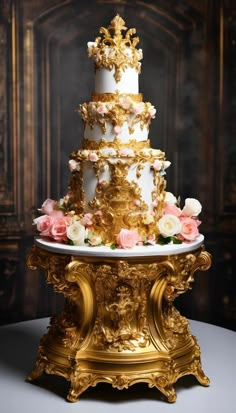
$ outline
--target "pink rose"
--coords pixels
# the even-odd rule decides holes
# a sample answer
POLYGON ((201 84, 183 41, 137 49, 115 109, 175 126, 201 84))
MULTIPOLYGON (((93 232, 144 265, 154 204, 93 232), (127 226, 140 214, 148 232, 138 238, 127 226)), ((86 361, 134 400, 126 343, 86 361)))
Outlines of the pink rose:
POLYGON ((133 248, 138 242, 139 242, 140 238, 137 231, 135 230, 121 229, 121 230, 117 237, 117 242, 119 247, 125 249, 133 248))
POLYGON ((114 132, 117 136, 120 132, 121 134, 121 127, 117 125, 116 125, 113 130, 114 130, 114 132))
POLYGON ((89 160, 93 162, 96 162, 98 159, 98 157, 96 153, 95 152, 91 152, 88 157, 89 160))
POLYGON ((120 154, 122 155, 120 156, 133 156, 134 154, 133 150, 128 148, 124 148, 125 149, 122 149, 120 154))
POLYGON ((131 101, 128 97, 124 96, 121 96, 119 99, 120 106, 124 109, 129 109, 130 105, 131 105, 131 101))
POLYGON ((54 209, 50 215, 56 218, 60 218, 64 217, 64 212, 61 210, 59 210, 55 209, 55 211, 54 209))
POLYGON ((48 198, 49 199, 46 199, 42 205, 41 210, 40 210, 43 214, 50 215, 51 215, 54 210, 55 207, 57 203, 56 201, 48 198))
POLYGON ((169 214, 174 215, 177 217, 180 217, 182 213, 182 212, 176 205, 168 203, 165 208, 164 211, 165 214, 169 214))
POLYGON ((58 242, 62 242, 67 240, 67 227, 71 225, 72 223, 72 218, 70 217, 65 217, 61 218, 54 218, 54 221, 50 229, 50 235, 54 240, 58 242))
POLYGON ((55 220, 55 218, 51 216, 47 215, 43 215, 33 220, 34 224, 38 225, 37 226, 37 229, 40 233, 41 236, 50 236, 50 231, 53 224, 55 220))
POLYGON ((93 215, 92 213, 86 213, 83 218, 80 219, 80 224, 82 224, 84 226, 91 226, 93 222, 92 223, 93 215))
POLYGON ((162 166, 162 162, 159 160, 155 160, 153 166, 154 169, 158 171, 161 170, 162 166))
POLYGON ((182 236, 185 240, 190 241, 194 241, 195 239, 199 234, 198 225, 199 227, 199 222, 196 220, 192 218, 188 217, 180 217, 181 225, 180 236, 182 236))
POLYGON ((105 104, 101 104, 101 105, 97 107, 97 112, 102 115, 106 114, 108 110, 107 109, 106 105, 105 104))
POLYGON ((139 103, 134 103, 133 106, 133 113, 136 115, 140 114, 143 110, 144 108, 143 102, 139 103))

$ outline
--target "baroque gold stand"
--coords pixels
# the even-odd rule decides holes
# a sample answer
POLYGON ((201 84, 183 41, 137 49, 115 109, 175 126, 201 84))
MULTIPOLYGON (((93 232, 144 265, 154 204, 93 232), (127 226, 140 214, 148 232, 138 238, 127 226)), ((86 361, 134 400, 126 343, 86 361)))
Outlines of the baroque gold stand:
POLYGON ((36 365, 27 380, 34 380, 44 372, 61 376, 69 380, 71 385, 67 400, 76 401, 87 388, 101 382, 110 383, 114 388, 123 389, 139 382, 146 382, 149 387, 155 387, 165 395, 170 403, 176 401, 176 394, 173 385, 181 376, 193 374, 202 385, 207 386, 209 382, 201 367, 200 350, 195 337, 191 335, 188 320, 179 313, 173 304, 175 298, 191 288, 195 271, 199 269, 203 271, 211 266, 211 258, 202 245, 203 238, 192 246, 185 247, 179 246, 176 253, 171 249, 159 247, 159 252, 152 253, 154 247, 143 248, 135 255, 125 251, 96 254, 96 249, 88 248, 73 254, 73 248, 45 242, 38 240, 29 253, 27 263, 32 270, 40 267, 45 270, 47 282, 53 285, 55 291, 63 294, 66 298, 64 310, 58 315, 52 317, 48 333, 41 338, 36 365))

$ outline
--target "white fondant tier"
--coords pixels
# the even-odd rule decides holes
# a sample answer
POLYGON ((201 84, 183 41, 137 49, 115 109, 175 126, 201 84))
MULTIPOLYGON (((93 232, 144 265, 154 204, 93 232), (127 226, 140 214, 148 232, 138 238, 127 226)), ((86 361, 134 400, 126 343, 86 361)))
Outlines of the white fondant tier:
MULTIPOLYGON (((134 161, 128 168, 128 172, 126 177, 124 179, 129 182, 130 188, 136 183, 138 189, 138 193, 140 193, 142 201, 144 201, 148 208, 148 211, 144 211, 151 213, 153 209, 152 202, 152 192, 155 190, 153 170, 150 162, 142 163, 142 169, 138 170, 140 164, 134 161)), ((119 162, 126 163, 128 162, 123 159, 116 158, 112 159, 110 158, 101 171, 98 177, 96 176, 97 172, 92 162, 88 161, 83 163, 83 188, 85 195, 85 208, 87 212, 89 209, 88 204, 96 197, 97 189, 97 185, 100 185, 100 188, 103 184, 112 184, 111 179, 110 168, 109 164, 116 164, 119 162)))
POLYGON ((117 138, 121 140, 122 142, 127 143, 131 140, 142 141, 148 140, 149 128, 145 126, 142 129, 139 124, 134 125, 134 131, 130 134, 128 123, 126 122, 123 124, 118 133, 115 133, 114 126, 110 122, 106 122, 106 131, 107 132, 103 133, 100 126, 96 125, 92 128, 86 123, 84 134, 84 138, 92 141, 99 142, 102 138, 108 142, 112 142, 117 138))
POLYGON ((153 246, 152 245, 146 246, 138 246, 131 249, 112 249, 108 247, 102 246, 97 247, 85 246, 72 246, 49 241, 45 239, 38 237, 35 238, 35 244, 41 248, 51 252, 59 253, 64 254, 70 254, 76 256, 87 256, 108 257, 106 256, 115 257, 130 257, 161 256, 166 256, 174 254, 179 254, 193 251, 197 249, 202 245, 204 240, 204 235, 200 234, 195 241, 187 243, 177 244, 169 244, 161 246, 157 244, 153 246))
POLYGON ((96 69, 95 76, 95 93, 114 93, 118 90, 120 94, 121 93, 137 94, 139 91, 139 75, 135 68, 127 68, 122 74, 120 81, 116 82, 115 78, 114 76, 115 72, 114 68, 110 71, 105 68, 96 69))

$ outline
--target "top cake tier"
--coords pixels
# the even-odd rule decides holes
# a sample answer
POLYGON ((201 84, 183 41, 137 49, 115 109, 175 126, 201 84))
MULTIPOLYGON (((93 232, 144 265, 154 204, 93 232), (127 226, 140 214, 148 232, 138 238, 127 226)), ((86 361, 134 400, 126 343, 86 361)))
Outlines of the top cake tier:
POLYGON ((101 27, 100 32, 103 36, 95 38, 95 42, 88 42, 88 55, 93 58, 95 66, 95 88, 94 92, 98 94, 107 93, 113 93, 117 92, 122 93, 137 94, 139 91, 139 83, 138 78, 141 68, 142 50, 135 48, 139 41, 139 38, 134 36, 136 29, 127 29, 124 21, 118 14, 111 22, 108 28, 101 27))

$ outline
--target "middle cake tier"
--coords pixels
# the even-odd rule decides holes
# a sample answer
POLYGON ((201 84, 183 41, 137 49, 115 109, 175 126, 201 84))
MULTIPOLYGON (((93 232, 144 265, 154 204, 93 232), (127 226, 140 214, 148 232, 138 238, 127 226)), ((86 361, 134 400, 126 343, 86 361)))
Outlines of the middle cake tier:
POLYGON ((142 94, 133 94, 119 93, 117 90, 117 93, 105 93, 92 95, 90 102, 80 105, 79 110, 84 123, 84 136, 85 140, 98 142, 103 139, 109 143, 118 137, 122 142, 129 142, 130 140, 143 141, 148 139, 150 121, 156 116, 156 110, 150 102, 142 102, 142 94))

